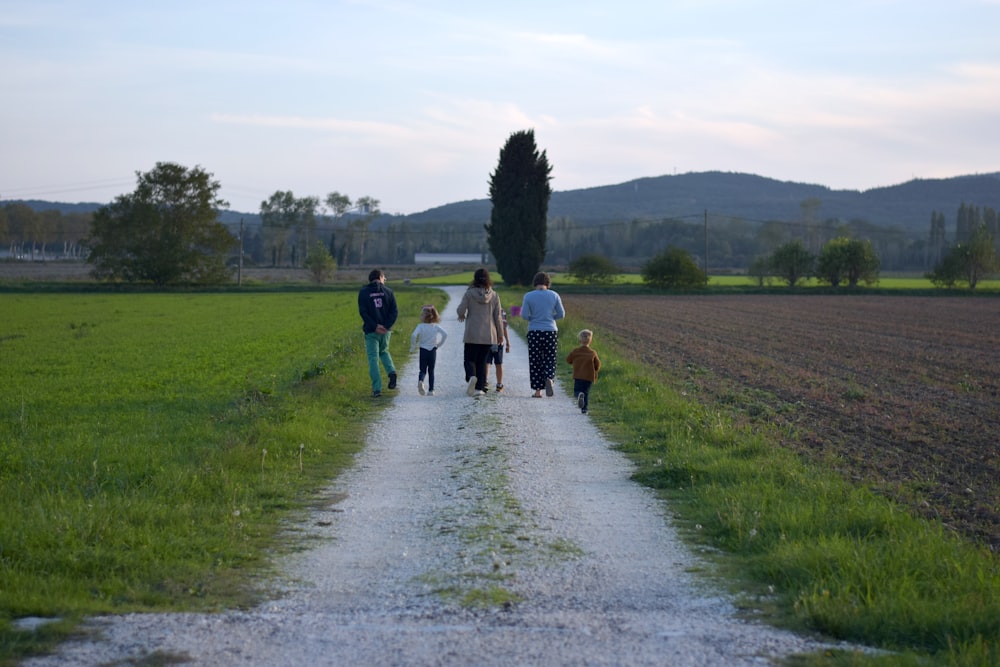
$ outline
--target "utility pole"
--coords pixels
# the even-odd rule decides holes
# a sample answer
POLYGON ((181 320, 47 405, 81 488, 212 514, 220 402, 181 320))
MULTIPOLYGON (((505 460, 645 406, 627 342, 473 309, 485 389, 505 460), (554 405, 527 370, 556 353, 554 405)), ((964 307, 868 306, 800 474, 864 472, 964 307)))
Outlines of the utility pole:
POLYGON ((239 243, 238 274, 238 287, 242 287, 243 252, 244 254, 244 220, 241 216, 240 224, 239 243))
POLYGON ((708 235, 708 219, 707 208, 704 211, 704 270, 707 278, 709 268, 708 251, 709 240, 708 235))

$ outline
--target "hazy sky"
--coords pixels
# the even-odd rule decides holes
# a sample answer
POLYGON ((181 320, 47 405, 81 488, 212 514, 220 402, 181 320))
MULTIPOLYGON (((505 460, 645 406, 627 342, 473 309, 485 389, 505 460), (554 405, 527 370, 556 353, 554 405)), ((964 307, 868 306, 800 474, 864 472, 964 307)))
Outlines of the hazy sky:
POLYGON ((501 146, 514 131, 533 128, 539 148, 548 151, 555 191, 619 183, 640 177, 713 170, 745 172, 786 180, 861 190, 923 178, 1000 171, 1000 0, 777 0, 457 1, 349 0, 121 1, 0 0, 0 198, 106 202, 135 188, 135 174, 166 160, 213 173, 232 209, 252 213, 276 189, 323 198, 331 191, 378 198, 385 213, 412 213, 455 201, 484 198, 501 146))

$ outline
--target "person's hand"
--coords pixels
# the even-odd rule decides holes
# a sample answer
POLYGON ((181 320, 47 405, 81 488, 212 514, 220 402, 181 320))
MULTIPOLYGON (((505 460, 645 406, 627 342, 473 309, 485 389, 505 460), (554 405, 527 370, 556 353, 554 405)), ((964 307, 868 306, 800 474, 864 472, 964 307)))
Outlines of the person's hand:
POLYGON ((380 324, 376 326, 375 332, 378 334, 384 334, 388 332, 389 330, 382 325, 380 324))

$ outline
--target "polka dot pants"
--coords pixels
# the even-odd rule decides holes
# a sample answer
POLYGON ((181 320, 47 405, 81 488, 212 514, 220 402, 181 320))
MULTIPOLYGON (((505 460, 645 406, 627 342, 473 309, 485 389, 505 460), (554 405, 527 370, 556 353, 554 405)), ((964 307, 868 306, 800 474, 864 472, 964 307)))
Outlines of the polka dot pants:
POLYGON ((533 390, 545 389, 546 379, 554 379, 556 367, 557 349, 557 341, 558 331, 546 331, 528 330, 527 335, 530 383, 533 390))

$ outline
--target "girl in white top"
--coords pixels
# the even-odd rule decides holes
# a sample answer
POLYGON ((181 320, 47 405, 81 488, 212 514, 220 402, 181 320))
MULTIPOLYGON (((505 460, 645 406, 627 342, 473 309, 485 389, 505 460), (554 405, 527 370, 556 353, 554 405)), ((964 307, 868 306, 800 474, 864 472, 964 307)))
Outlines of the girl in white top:
POLYGON ((410 353, 412 353, 419 347, 420 354, 419 361, 418 391, 420 395, 434 395, 435 378, 434 373, 437 348, 443 345, 448 335, 444 328, 440 326, 440 316, 434 305, 426 305, 422 307, 421 322, 415 327, 410 340, 410 353), (425 388, 425 375, 427 379, 427 384, 425 388))

